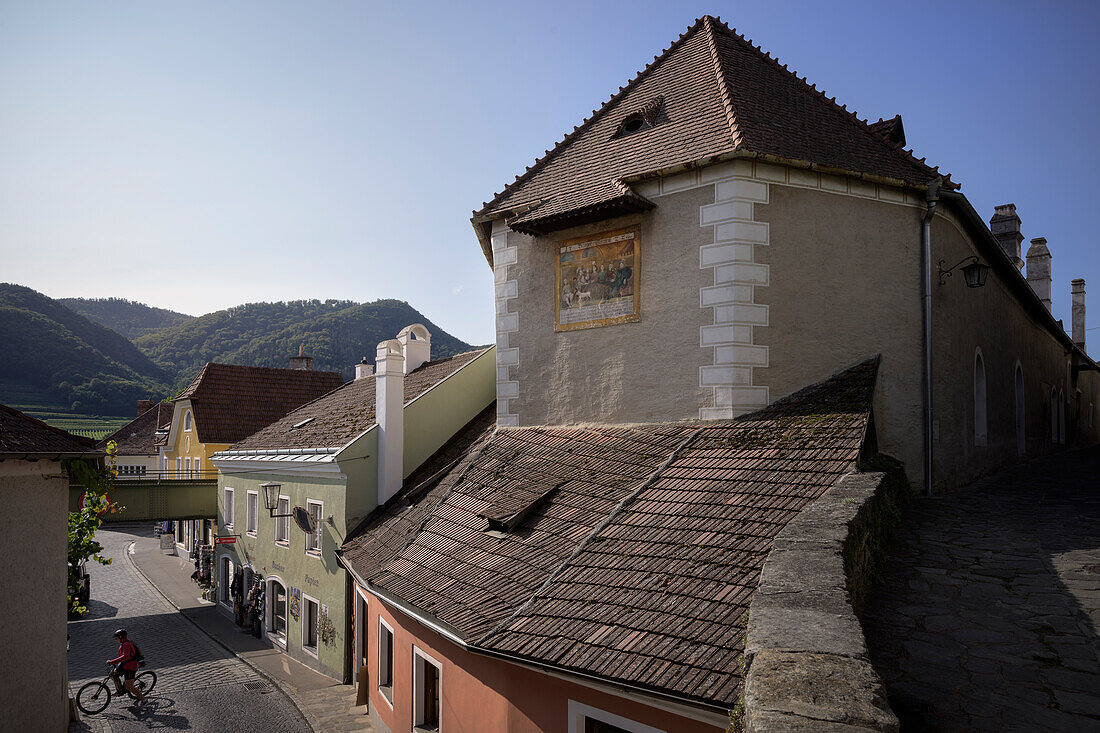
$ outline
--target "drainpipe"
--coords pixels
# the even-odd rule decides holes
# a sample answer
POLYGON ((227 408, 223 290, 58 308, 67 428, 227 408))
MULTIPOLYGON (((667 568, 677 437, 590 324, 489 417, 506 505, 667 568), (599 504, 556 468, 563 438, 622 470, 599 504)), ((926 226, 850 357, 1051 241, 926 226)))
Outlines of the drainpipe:
POLYGON ((933 393, 932 350, 932 269, 931 246, 931 224, 938 206, 940 178, 930 184, 926 194, 927 211, 923 221, 921 244, 922 286, 922 338, 923 373, 922 375, 923 399, 924 491, 927 496, 933 496, 933 393))

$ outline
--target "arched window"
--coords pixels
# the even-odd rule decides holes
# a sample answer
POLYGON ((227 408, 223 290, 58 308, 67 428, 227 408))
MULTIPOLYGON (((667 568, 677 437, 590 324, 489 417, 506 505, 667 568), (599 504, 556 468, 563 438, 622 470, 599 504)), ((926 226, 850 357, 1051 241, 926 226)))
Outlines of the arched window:
POLYGON ((1066 439, 1065 408, 1065 402, 1064 393, 1060 389, 1058 400, 1058 419, 1057 423, 1058 431, 1058 442, 1065 445, 1066 439))
POLYGON ((1022 457, 1026 455, 1025 400, 1024 384, 1021 364, 1017 362, 1015 370, 1015 419, 1018 455, 1022 457))
POLYGON ((192 430, 192 413, 189 409, 185 414, 184 419, 184 430, 188 432, 192 430))
POLYGON ((1058 421, 1058 414, 1059 416, 1057 390, 1052 387, 1050 395, 1050 410, 1051 442, 1056 444, 1059 438, 1058 421))
POLYGON ((986 376, 984 364, 980 349, 977 349, 975 356, 973 381, 974 397, 974 446, 987 446, 987 409, 986 376))

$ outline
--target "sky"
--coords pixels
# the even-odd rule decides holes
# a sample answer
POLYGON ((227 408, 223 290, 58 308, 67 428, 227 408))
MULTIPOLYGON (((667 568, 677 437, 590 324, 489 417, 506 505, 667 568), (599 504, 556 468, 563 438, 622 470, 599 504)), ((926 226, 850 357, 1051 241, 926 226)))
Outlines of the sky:
POLYGON ((26 285, 53 297, 121 297, 196 315, 247 302, 304 299, 405 299, 441 327, 472 344, 493 341, 492 277, 469 221, 470 214, 563 137, 704 13, 715 14, 865 119, 902 115, 909 146, 950 174, 987 222, 995 204, 1015 202, 1026 239, 1046 236, 1053 256, 1053 313, 1069 324, 1069 279, 1085 277, 1092 322, 1100 327, 1100 264, 1093 220, 1100 201, 1100 146, 1097 135, 1100 2, 672 2, 432 3, 418 2, 0 2, 0 280, 26 285))

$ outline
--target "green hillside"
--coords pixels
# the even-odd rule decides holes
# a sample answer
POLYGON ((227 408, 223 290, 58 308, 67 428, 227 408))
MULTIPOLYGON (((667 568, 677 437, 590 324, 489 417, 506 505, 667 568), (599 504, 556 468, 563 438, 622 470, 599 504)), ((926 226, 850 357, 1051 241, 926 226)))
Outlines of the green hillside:
POLYGON ((432 334, 432 357, 436 358, 467 350, 470 346, 445 332, 408 304, 397 300, 381 300, 370 303, 332 300, 309 300, 288 302, 247 304, 198 317, 135 340, 135 344, 157 364, 175 373, 174 387, 183 388, 207 361, 261 366, 286 367, 290 356, 297 354, 299 345, 304 345, 307 354, 314 357, 314 369, 341 371, 346 379, 354 377, 354 366, 365 356, 373 363, 377 342, 395 336, 399 330, 413 323, 422 322, 432 334))
POLYGON ((60 303, 26 287, 0 283, 0 342, 5 345, 5 358, 0 364, 0 402, 12 404, 41 404, 85 414, 127 415, 132 413, 136 400, 167 395, 169 374, 155 364, 123 336, 70 310, 60 303))
POLYGON ((153 307, 140 303, 120 298, 101 298, 97 299, 77 298, 65 298, 57 301, 71 310, 132 340, 184 322, 194 317, 166 309, 153 307))

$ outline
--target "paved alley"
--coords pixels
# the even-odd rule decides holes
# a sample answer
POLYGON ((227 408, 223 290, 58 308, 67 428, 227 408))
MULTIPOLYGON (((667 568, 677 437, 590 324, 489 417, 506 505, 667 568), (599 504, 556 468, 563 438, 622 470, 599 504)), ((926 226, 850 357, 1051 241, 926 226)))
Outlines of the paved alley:
POLYGON ((901 533, 889 559, 883 583, 877 587, 865 620, 867 640, 875 666, 886 683, 891 702, 906 731, 1100 731, 1100 474, 1100 448, 1041 459, 941 497, 912 499, 903 512, 901 533))
POLYGON ((104 661, 117 655, 112 633, 122 626, 138 644, 159 679, 146 709, 131 708, 129 699, 113 697, 110 706, 99 715, 83 716, 83 723, 70 725, 70 731, 134 731, 160 728, 197 731, 262 730, 268 733, 310 730, 296 708, 280 691, 242 662, 197 629, 147 583, 125 556, 130 543, 140 536, 151 536, 151 525, 132 526, 104 526, 96 536, 114 560, 108 567, 89 562, 92 598, 87 617, 67 624, 71 640, 68 665, 70 688, 74 694, 85 681, 103 678, 107 671, 104 661))

